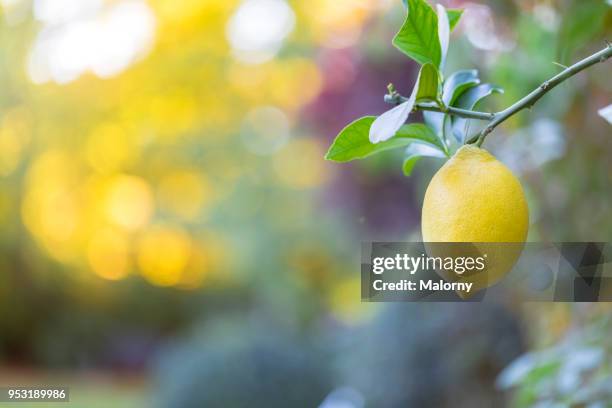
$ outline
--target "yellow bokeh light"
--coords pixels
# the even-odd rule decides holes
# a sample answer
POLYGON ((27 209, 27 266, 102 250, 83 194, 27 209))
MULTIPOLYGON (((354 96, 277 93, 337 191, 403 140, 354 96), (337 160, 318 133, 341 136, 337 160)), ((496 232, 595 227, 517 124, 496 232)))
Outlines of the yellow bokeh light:
POLYGON ((322 148, 315 140, 302 138, 293 140, 285 146, 282 150, 278 152, 274 158, 273 165, 275 172, 282 183, 294 188, 309 188, 318 186, 327 179, 326 166, 322 159, 324 152, 322 148))
POLYGON ((26 219, 26 224, 30 226, 32 231, 40 237, 53 241, 60 242, 67 241, 71 236, 77 225, 78 204, 75 202, 75 198, 70 192, 45 188, 40 188, 28 193, 24 201, 24 215, 26 219))
POLYGON ((106 210, 109 220, 122 227, 131 230, 135 230, 144 226, 148 223, 153 213, 154 208, 153 195, 151 189, 146 181, 139 177, 124 175, 120 175, 113 180, 108 190, 106 204, 106 210))
POLYGON ((96 127, 89 137, 86 146, 86 152, 87 158, 91 166, 97 171, 101 173, 110 173, 121 169, 134 162, 138 155, 138 148, 134 143, 130 143, 127 133, 124 128, 116 124, 105 123, 96 127))
MULTIPOLYGON (((65 84, 32 85, 21 64, 6 66, 13 82, 0 118, 0 176, 10 176, 0 200, 0 218, 11 228, 21 228, 8 223, 19 209, 28 232, 45 251, 74 271, 82 271, 111 280, 123 279, 136 269, 152 284, 192 289, 207 285, 235 283, 243 278, 249 257, 235 256, 229 243, 243 238, 232 224, 248 223, 265 210, 274 214, 271 227, 282 233, 301 227, 311 207, 310 199, 288 204, 267 193, 273 189, 301 189, 319 187, 327 178, 328 167, 322 159, 324 151, 315 139, 295 138, 302 108, 320 96, 324 77, 317 63, 316 41, 334 46, 353 39, 381 0, 314 0, 310 2, 286 1, 295 14, 296 25, 273 59, 255 66, 238 61, 226 34, 228 23, 244 1, 240 0, 149 0, 145 2, 155 15, 155 40, 116 75, 102 80, 93 71, 65 84), (244 148, 245 125, 267 137, 283 115, 286 139, 264 159, 244 148), (273 105, 283 114, 266 118, 259 127, 243 119, 249 111, 273 105), (216 221, 216 215, 235 222, 222 223, 213 233, 202 221, 216 221), (154 226, 156 216, 177 226, 154 226)), ((16 61, 36 46, 37 38, 16 35, 7 58, 16 61)), ((74 58, 60 60, 69 65, 103 55, 90 47, 89 52, 73 54, 74 58)), ((70 24, 80 25, 80 17, 72 16, 70 24)), ((29 23, 14 29, 28 32, 29 23)), ((53 34, 39 31, 41 38, 53 34)))
POLYGON ((198 13, 206 6, 206 3, 198 0, 183 0, 179 2, 171 0, 155 0, 151 2, 159 18, 169 21, 178 21, 189 18, 198 13))
POLYGON ((263 86, 262 86, 270 75, 270 67, 276 62, 272 61, 267 63, 253 66, 251 66, 244 64, 234 63, 229 66, 225 73, 227 79, 227 83, 231 86, 233 91, 238 92, 242 98, 246 99, 250 102, 256 102, 260 97, 263 86))
POLYGON ((183 230, 178 227, 162 226, 156 226, 146 231, 139 241, 137 260, 142 276, 154 285, 163 286, 170 286, 178 284, 181 280, 183 272, 190 259, 192 245, 190 236, 183 230))
POLYGON ((212 188, 208 180, 203 174, 199 174, 193 171, 184 170, 172 172, 161 179, 158 190, 159 203, 160 207, 169 211, 185 220, 194 220, 209 203, 212 197, 212 188))
POLYGON ((189 260, 175 285, 178 288, 188 290, 196 289, 200 287, 204 284, 219 285, 230 284, 234 282, 235 276, 228 272, 236 266, 231 263, 232 259, 229 253, 229 244, 219 231, 206 230, 197 234, 192 240, 191 250, 189 260))
POLYGON ((201 244, 203 243, 196 242, 192 247, 190 259, 176 284, 178 288, 189 290, 196 289, 201 286, 205 278, 210 271, 212 264, 212 260, 206 248, 201 244))
POLYGON ((228 47, 223 39, 225 24, 239 0, 183 0, 179 1, 171 0, 151 0, 151 5, 157 16, 161 26, 161 31, 158 42, 165 46, 173 46, 177 48, 176 44, 178 43, 185 48, 185 43, 181 43, 181 39, 197 33, 205 32, 207 34, 198 40, 198 49, 204 48, 208 54, 214 55, 228 53, 228 47))
POLYGON ((322 74, 319 68, 313 61, 298 57, 281 60, 273 60, 261 65, 255 66, 236 64, 231 65, 225 74, 228 83, 239 96, 253 104, 258 104, 263 99, 292 113, 311 102, 318 96, 321 91, 323 83, 322 74), (265 86, 269 83, 274 83, 272 87, 265 86), (297 82, 296 78, 301 78, 297 82))
POLYGON ((274 82, 275 86, 270 88, 270 96, 275 103, 284 108, 290 111, 295 111, 311 102, 314 98, 318 96, 322 88, 322 76, 316 64, 309 60, 302 58, 294 58, 274 66, 275 68, 271 74, 274 82), (295 78, 301 78, 296 82, 295 78))
POLYGON ((306 23, 312 27, 311 31, 317 41, 328 47, 347 47, 356 43, 361 33, 363 25, 367 18, 372 15, 372 10, 381 6, 381 2, 377 0, 313 0, 308 2, 297 2, 296 5, 306 17, 306 23))
POLYGON ((377 304, 373 303, 361 302, 361 277, 356 277, 342 280, 335 285, 330 293, 328 301, 332 312, 335 317, 346 324, 356 324, 361 323, 374 317, 376 312, 379 308, 377 304))
POLYGON ((171 94, 161 95, 151 99, 149 106, 149 111, 150 123, 157 131, 157 135, 173 138, 190 129, 199 116, 198 103, 190 93, 185 92, 175 92, 171 94))
POLYGON ((105 228, 95 232, 90 241, 87 250, 87 256, 89 264, 92 269, 96 274, 105 279, 114 280, 122 279, 128 274, 130 265, 129 254, 129 241, 125 235, 116 229, 109 228, 105 228))
POLYGON ((57 259, 65 262, 75 258, 78 252, 78 239, 77 230, 82 224, 82 205, 77 176, 79 167, 67 152, 51 150, 38 157, 28 172, 22 207, 22 216, 25 225, 45 248, 57 259))

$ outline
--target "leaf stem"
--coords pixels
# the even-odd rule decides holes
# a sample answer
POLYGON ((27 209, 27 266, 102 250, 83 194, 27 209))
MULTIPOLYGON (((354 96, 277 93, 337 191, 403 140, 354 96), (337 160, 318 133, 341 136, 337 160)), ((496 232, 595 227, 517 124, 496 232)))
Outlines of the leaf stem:
MULTIPOLYGON (((444 113, 446 113, 457 116, 470 119, 486 120, 490 120, 494 119, 494 113, 484 112, 462 109, 454 107, 447 107, 443 108, 434 104, 424 103, 416 103, 414 110, 429 111, 444 113)), ((385 102, 392 104, 401 104, 409 99, 397 93, 390 95, 385 95, 385 102)))
POLYGON ((612 45, 608 43, 605 48, 590 56, 572 65, 553 77, 543 83, 537 88, 527 95, 503 111, 496 113, 490 123, 478 134, 466 143, 476 143, 477 146, 481 146, 487 136, 499 125, 515 114, 526 108, 530 108, 544 95, 552 89, 567 79, 575 75, 585 69, 600 62, 604 62, 612 56, 612 45))
POLYGON ((418 110, 439 112, 446 113, 456 116, 472 119, 486 120, 490 120, 494 119, 495 114, 493 113, 477 111, 469 110, 453 107, 446 107, 444 110, 437 106, 425 104, 417 104, 416 107, 418 110))

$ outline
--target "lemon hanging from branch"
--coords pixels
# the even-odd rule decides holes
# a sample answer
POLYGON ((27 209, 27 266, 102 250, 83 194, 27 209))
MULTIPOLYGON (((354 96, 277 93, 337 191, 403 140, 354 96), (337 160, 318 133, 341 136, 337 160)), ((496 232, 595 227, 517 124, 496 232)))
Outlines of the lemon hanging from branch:
POLYGON ((523 190, 518 180, 507 167, 485 150, 471 145, 465 145, 434 175, 425 194, 422 213, 422 228, 423 242, 524 242, 527 235, 529 221, 527 204, 523 190))
POLYGON ((472 145, 465 145, 434 175, 425 194, 422 213, 422 235, 430 256, 449 257, 484 257, 486 266, 484 270, 463 274, 458 274, 453 272, 437 271, 443 278, 455 282, 471 282, 472 289, 469 293, 457 292, 463 298, 467 298, 480 290, 490 286, 497 282, 511 270, 522 252, 523 244, 527 236, 529 224, 528 205, 520 183, 510 170, 487 151, 472 145), (454 243, 467 243, 460 246, 454 243))
POLYGON ((482 82, 476 70, 461 70, 445 76, 444 62, 451 32, 461 18, 462 10, 448 9, 438 5, 435 9, 425 0, 403 0, 408 12, 404 22, 392 43, 407 56, 422 65, 409 97, 402 96, 390 83, 385 99, 393 108, 377 116, 366 116, 347 125, 336 137, 325 157, 330 161, 343 162, 360 159, 392 149, 405 148, 404 174, 409 176, 416 163, 423 158, 449 160, 432 181, 425 199, 422 224, 424 241, 522 242, 526 239, 528 219, 524 195, 518 181, 507 168, 484 150, 480 149, 488 135, 509 118, 532 106, 556 86, 593 65, 606 62, 612 55, 612 45, 608 42, 606 47, 564 69, 510 106, 498 112, 486 112, 473 110, 481 100, 504 90, 500 87, 482 82), (468 133, 467 119, 486 122, 476 133, 468 133), (424 123, 406 123, 418 109, 423 111, 424 123))

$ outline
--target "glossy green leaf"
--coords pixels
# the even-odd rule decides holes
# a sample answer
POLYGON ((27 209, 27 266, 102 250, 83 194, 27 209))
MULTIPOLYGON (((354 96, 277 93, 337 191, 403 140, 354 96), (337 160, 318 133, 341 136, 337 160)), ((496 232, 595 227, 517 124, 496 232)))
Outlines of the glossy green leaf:
MULTIPOLYGON (((456 99, 467 90, 479 84, 480 82, 477 70, 462 70, 452 73, 444 82, 442 89, 442 97, 443 103, 447 106, 454 106, 456 99)), ((449 136, 451 132, 451 126, 450 115, 444 114, 441 120, 438 116, 436 119, 438 122, 436 127, 439 128, 443 139, 447 141, 447 143, 452 143, 452 138, 449 136)), ((449 146, 453 151, 453 146, 449 146)))
POLYGON ((450 75, 445 81, 443 85, 443 96, 442 94, 443 102, 448 106, 452 106, 459 96, 468 89, 474 87, 480 83, 477 70, 460 70, 450 75))
POLYGON ((402 138, 409 139, 423 143, 433 147, 443 152, 445 151, 444 146, 439 139, 431 129, 425 125, 421 123, 411 123, 413 124, 408 124, 401 127, 396 134, 394 138, 402 138))
POLYGON ((432 146, 423 144, 419 142, 411 143, 406 150, 406 156, 403 163, 402 169, 404 176, 410 176, 417 162, 423 157, 444 158, 446 157, 446 154, 437 148, 433 148, 432 146))
POLYGON ((494 93, 502 93, 504 92, 502 88, 488 83, 485 83, 471 88, 462 94, 457 100, 455 104, 457 107, 470 110, 474 108, 480 101, 494 93))
MULTIPOLYGON (((453 30, 458 23, 464 11, 463 9, 447 9, 447 13, 451 30, 453 30)), ((405 6, 408 7, 408 0, 402 0, 405 6)))
POLYGON ((423 111, 422 113, 425 123, 431 128, 433 132, 441 137, 442 136, 443 126, 444 114, 442 113, 430 111, 423 111))
POLYGON ((415 141, 419 141, 431 145, 439 150, 443 148, 435 134, 429 128, 423 124, 411 124, 403 125, 391 139, 378 143, 374 144, 369 141, 369 130, 376 117, 372 116, 368 116, 359 119, 353 122, 344 128, 335 139, 327 153, 325 159, 338 162, 345 162, 357 159, 361 159, 383 151, 405 146, 415 141))
POLYGON ((398 49, 417 62, 421 64, 432 63, 435 67, 439 67, 441 58, 441 52, 438 34, 438 19, 436 14, 432 7, 424 0, 407 0, 407 14, 404 22, 400 30, 393 39, 393 43, 398 49))
POLYGON ((438 100, 439 90, 439 73, 437 68, 432 63, 426 63, 421 68, 419 73, 418 88, 416 99, 418 101, 434 101, 438 100))
MULTIPOLYGON (((494 93, 503 93, 503 89, 499 87, 489 84, 482 84, 471 88, 466 91, 461 95, 459 97, 455 103, 455 106, 465 109, 472 110, 477 106, 480 101, 494 93)), ((453 134, 460 143, 464 143, 466 136, 466 132, 468 121, 468 119, 453 116, 452 123, 453 134)))
POLYGON ((449 23, 451 31, 453 30, 458 23, 464 11, 463 9, 447 9, 447 16, 448 14, 449 23))
POLYGON ((402 168, 403 174, 408 177, 410 176, 416 164, 422 157, 423 156, 417 155, 411 155, 406 157, 403 163, 402 168))

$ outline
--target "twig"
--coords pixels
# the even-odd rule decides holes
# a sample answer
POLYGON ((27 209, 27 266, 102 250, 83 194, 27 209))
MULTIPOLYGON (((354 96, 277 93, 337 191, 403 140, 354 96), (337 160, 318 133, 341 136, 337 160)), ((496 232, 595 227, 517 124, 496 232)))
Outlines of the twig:
MULTIPOLYGON (((607 61, 612 55, 612 44, 606 41, 607 47, 565 69, 563 71, 543 83, 537 88, 527 95, 509 107, 502 111, 494 113, 476 111, 463 109, 452 107, 439 106, 435 104, 425 103, 416 103, 414 110, 439 112, 470 119, 474 119, 490 121, 488 125, 478 134, 469 140, 468 144, 476 143, 477 146, 481 146, 487 136, 499 125, 515 114, 526 108, 533 106, 540 98, 552 89, 567 79, 575 75, 585 69, 597 63, 607 61)), ((394 87, 390 84, 389 89, 389 94, 385 95, 385 102, 396 105, 406 101, 408 99, 396 92, 394 87)))
POLYGON ((552 89, 567 79, 575 75, 585 69, 599 62, 604 62, 612 56, 612 46, 608 43, 607 47, 588 57, 574 64, 540 85, 540 86, 508 108, 495 114, 493 120, 477 135, 466 143, 476 143, 477 146, 481 146, 487 135, 491 133, 496 127, 515 114, 524 109, 532 106, 544 95, 552 89))
MULTIPOLYGON (((493 113, 468 110, 452 107, 443 108, 433 104, 417 103, 415 106, 414 110, 429 111, 444 113, 448 113, 452 115, 470 119, 491 120, 495 117, 493 113)), ((385 102, 392 104, 399 104, 405 102, 407 98, 397 93, 385 95, 385 102)))

